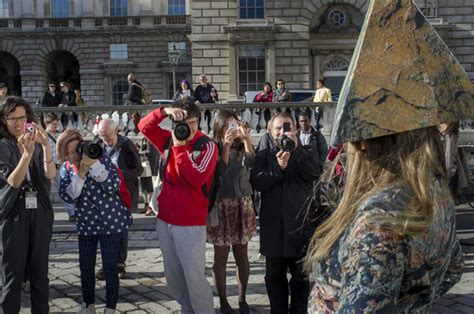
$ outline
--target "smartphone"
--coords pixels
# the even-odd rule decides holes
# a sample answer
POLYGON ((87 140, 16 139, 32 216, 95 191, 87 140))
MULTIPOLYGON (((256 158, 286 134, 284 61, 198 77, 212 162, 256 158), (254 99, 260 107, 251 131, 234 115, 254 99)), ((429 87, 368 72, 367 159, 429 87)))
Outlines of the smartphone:
POLYGON ((284 122, 283 125, 283 132, 290 132, 291 130, 291 123, 287 122, 284 122))
POLYGON ((228 127, 228 129, 237 129, 237 122, 235 121, 230 121, 228 127))

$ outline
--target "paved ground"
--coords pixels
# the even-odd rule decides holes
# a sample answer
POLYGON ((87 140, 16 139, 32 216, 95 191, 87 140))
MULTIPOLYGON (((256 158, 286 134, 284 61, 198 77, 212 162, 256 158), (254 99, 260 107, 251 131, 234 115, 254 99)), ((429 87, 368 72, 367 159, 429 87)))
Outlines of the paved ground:
MULTIPOLYGON (((129 253, 127 270, 129 278, 121 280, 120 297, 117 310, 128 313, 170 313, 179 310, 179 306, 170 296, 167 290, 159 244, 154 229, 154 218, 141 215, 135 215, 134 229, 130 232, 129 253)), ((81 302, 77 239, 73 224, 66 221, 67 216, 61 208, 57 208, 56 212, 54 233, 51 245, 50 264, 50 304, 52 313, 69 313, 76 312, 81 302)), ((431 313, 474 313, 474 249, 470 248, 472 253, 466 254, 466 268, 461 282, 457 285, 443 298, 438 300, 431 313)), ((251 273, 247 299, 253 313, 269 313, 268 301, 264 284, 264 260, 258 258, 258 235, 249 243, 249 252, 251 263, 251 273)), ((460 209, 458 215, 459 233, 467 242, 472 241, 474 234, 474 212, 460 209)), ((237 308, 237 286, 235 274, 235 265, 232 260, 228 266, 228 294, 231 305, 237 308)), ((96 291, 98 307, 103 309, 105 298, 104 282, 98 282, 96 291)), ((206 255, 207 259, 206 272, 210 282, 213 253, 212 247, 208 244, 206 255)), ((30 302, 28 294, 23 294, 23 313, 29 313, 30 302)), ((215 296, 214 302, 217 309, 218 300, 215 296)))

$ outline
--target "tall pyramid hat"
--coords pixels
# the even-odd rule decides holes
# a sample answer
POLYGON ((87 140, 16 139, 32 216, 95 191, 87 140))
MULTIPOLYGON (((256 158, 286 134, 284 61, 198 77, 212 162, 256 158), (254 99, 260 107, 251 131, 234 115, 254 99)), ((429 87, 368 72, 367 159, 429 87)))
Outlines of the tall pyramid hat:
POLYGON ((372 0, 339 98, 331 140, 333 146, 346 142, 356 141, 384 136, 461 120, 474 117, 474 86, 470 81, 468 75, 412 0, 372 0))

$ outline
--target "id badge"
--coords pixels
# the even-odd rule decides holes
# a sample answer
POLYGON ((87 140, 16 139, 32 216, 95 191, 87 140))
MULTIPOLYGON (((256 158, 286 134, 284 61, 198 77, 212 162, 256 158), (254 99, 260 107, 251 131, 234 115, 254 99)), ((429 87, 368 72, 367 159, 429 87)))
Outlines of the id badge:
POLYGON ((25 195, 26 205, 26 209, 37 209, 37 193, 35 192, 26 192, 25 195))

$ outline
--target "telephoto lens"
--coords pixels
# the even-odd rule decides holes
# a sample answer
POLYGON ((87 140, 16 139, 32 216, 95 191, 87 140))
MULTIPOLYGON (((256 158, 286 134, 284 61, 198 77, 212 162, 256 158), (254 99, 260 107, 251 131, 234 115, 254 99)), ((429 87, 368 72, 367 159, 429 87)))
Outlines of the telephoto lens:
POLYGON ((188 124, 184 122, 173 122, 173 131, 174 135, 178 140, 183 141, 187 139, 191 134, 191 130, 188 124))
POLYGON ((290 152, 294 150, 296 146, 293 140, 286 135, 283 135, 281 139, 281 146, 282 150, 286 152, 290 152))
POLYGON ((102 148, 99 144, 88 141, 81 141, 77 147, 77 151, 80 156, 85 155, 92 159, 97 159, 101 157, 103 152, 102 148))

